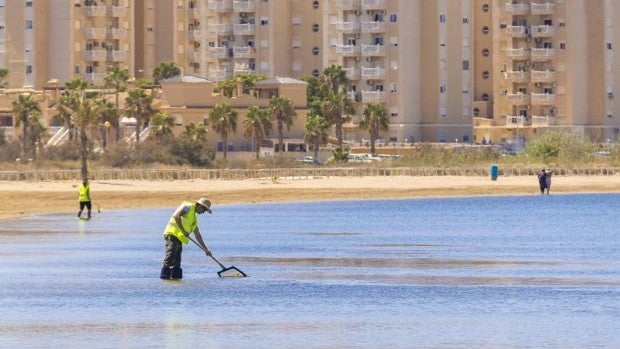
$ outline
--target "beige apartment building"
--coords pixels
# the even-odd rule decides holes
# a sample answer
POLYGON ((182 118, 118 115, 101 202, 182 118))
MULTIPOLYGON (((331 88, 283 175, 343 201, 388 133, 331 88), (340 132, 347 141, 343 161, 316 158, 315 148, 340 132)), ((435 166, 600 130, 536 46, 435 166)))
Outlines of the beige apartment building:
POLYGON ((620 0, 140 0, 31 0, 0 0, 0 64, 9 68, 8 86, 42 88, 53 78, 62 83, 76 76, 97 83, 112 65, 127 67, 133 76, 150 78, 155 67, 162 61, 174 61, 186 76, 192 75, 215 82, 243 73, 296 78, 308 75, 318 76, 330 64, 342 65, 349 79, 347 91, 357 110, 352 122, 345 129, 345 140, 353 144, 364 142, 369 136, 355 126, 364 104, 377 102, 385 104, 391 126, 382 136, 382 142, 511 143, 519 148, 525 140, 548 130, 563 129, 591 136, 599 140, 618 140, 620 124, 620 107, 615 96, 620 79, 613 77, 620 58, 615 53, 619 31, 620 0))

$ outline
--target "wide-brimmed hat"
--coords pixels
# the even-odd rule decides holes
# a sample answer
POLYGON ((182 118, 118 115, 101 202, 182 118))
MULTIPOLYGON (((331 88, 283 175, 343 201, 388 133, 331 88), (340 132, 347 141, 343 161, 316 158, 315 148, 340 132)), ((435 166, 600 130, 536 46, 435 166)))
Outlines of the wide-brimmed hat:
POLYGON ((209 200, 205 198, 201 198, 197 200, 196 199, 196 204, 198 204, 204 207, 208 213, 212 213, 212 211, 210 208, 211 204, 210 200, 209 200))

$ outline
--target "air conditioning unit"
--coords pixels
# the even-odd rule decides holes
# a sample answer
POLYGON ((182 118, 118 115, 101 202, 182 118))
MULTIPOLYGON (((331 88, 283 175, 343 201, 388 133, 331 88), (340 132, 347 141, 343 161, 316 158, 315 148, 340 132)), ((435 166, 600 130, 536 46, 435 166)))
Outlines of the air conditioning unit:
POLYGON ((371 57, 367 57, 365 58, 366 62, 371 62, 372 60, 372 58, 371 57))
POLYGON ((360 16, 361 15, 361 11, 358 10, 354 13, 358 16, 360 16))

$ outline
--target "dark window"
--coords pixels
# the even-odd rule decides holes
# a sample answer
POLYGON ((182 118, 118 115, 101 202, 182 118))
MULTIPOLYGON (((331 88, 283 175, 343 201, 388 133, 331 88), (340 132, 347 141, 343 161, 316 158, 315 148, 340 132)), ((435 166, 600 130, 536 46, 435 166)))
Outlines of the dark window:
POLYGON ((485 49, 482 50, 482 54, 484 57, 488 57, 490 55, 490 51, 489 50, 485 48, 485 49))
POLYGON ((489 6, 488 4, 484 4, 482 7, 483 12, 488 12, 489 10, 489 6))
POLYGON ((314 55, 318 55, 319 53, 319 49, 318 47, 314 47, 312 50, 312 54, 314 55))
POLYGON ((320 27, 318 23, 317 25, 316 23, 312 25, 312 31, 314 32, 318 32, 320 27))
POLYGON ((318 9, 319 7, 319 1, 313 1, 312 7, 314 8, 312 9, 318 9))

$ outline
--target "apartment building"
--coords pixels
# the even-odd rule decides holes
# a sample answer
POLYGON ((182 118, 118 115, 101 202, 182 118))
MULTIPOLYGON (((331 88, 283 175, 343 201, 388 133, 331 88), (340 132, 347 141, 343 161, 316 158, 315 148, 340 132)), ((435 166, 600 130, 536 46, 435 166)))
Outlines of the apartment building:
POLYGON ((620 58, 614 52, 619 34, 620 0, 150 0, 96 0, 12 1, 0 0, 0 64, 9 68, 9 87, 44 87, 50 79, 58 79, 60 84, 76 76, 91 82, 99 82, 111 65, 127 67, 133 76, 151 78, 153 69, 163 61, 173 61, 188 75, 195 75, 215 82, 243 73, 297 78, 308 75, 318 75, 331 64, 342 65, 349 79, 347 90, 357 110, 352 123, 345 126, 345 140, 355 145, 369 136, 355 125, 365 103, 384 103, 389 115, 389 130, 381 135, 385 142, 416 142, 511 143, 522 146, 523 141, 548 130, 564 129, 602 139, 618 140, 620 124, 620 106, 615 98, 620 80, 613 74, 620 58))
POLYGON ((25 0, 0 0, 0 65, 7 67, 10 73, 6 82, 12 87, 30 87, 39 89, 47 85, 49 79, 56 79, 62 83, 78 76, 88 82, 97 83, 101 82, 109 67, 116 65, 134 70, 133 31, 133 1, 125 0, 59 0, 49 1, 25 0))

